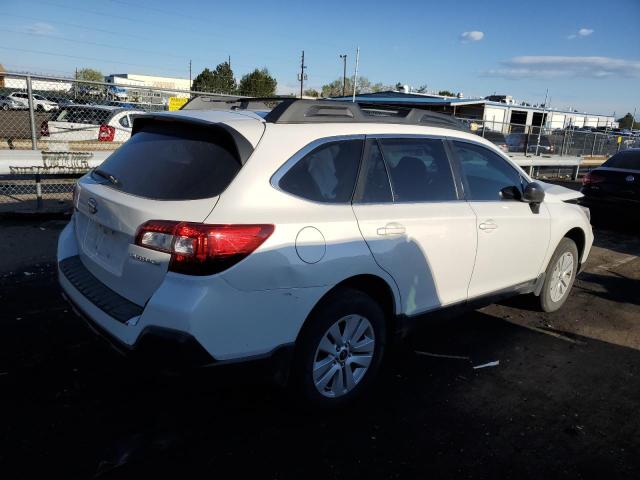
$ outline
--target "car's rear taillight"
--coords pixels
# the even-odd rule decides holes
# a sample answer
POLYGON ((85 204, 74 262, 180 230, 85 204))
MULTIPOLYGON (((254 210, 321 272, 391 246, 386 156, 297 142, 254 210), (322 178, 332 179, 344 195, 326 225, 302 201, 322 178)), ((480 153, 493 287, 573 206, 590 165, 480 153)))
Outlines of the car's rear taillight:
POLYGON ((255 251, 274 231, 274 225, 264 224, 230 225, 211 225, 195 223, 157 220, 153 220, 145 223, 139 227, 136 235, 135 244, 142 247, 172 254, 169 266, 170 271, 191 275, 211 275, 222 271, 234 265, 255 251))
POLYGON ((49 136, 48 121, 47 122, 46 120, 41 123, 40 135, 43 137, 49 136))
POLYGON ((602 176, 594 172, 589 172, 583 177, 582 182, 583 185, 590 185, 604 182, 605 178, 602 176))
POLYGON ((99 141, 113 141, 115 136, 115 128, 111 126, 103 124, 104 125, 100 125, 99 129, 98 138, 99 141))

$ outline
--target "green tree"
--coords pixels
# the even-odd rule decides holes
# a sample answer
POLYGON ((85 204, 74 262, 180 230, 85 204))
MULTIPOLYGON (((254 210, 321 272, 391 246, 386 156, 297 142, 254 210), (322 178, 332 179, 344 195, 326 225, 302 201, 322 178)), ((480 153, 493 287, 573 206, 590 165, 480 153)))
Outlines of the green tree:
POLYGON ((455 97, 456 95, 456 94, 450 91, 446 90, 442 90, 438 92, 438 95, 451 97, 455 97))
POLYGON ((254 71, 243 76, 239 83, 238 92, 240 95, 261 97, 268 97, 276 95, 277 81, 271 76, 266 68, 260 69, 256 68, 254 71))
POLYGON ((320 96, 320 92, 319 92, 315 89, 311 88, 311 89, 304 90, 303 95, 306 96, 310 97, 314 97, 316 98, 320 96))
POLYGON ((640 129, 640 122, 636 121, 635 122, 633 116, 629 111, 625 116, 618 119, 617 120, 619 124, 619 128, 624 129, 640 129))
POLYGON ((195 78, 192 85, 192 89, 198 91, 217 93, 230 94, 236 93, 237 85, 233 72, 228 62, 221 63, 212 71, 206 68, 195 78))
POLYGON ((104 82, 104 75, 98 70, 93 69, 89 68, 82 68, 84 69, 77 70, 75 78, 78 80, 90 81, 99 82, 104 82))
MULTIPOLYGON (((359 75, 356 87, 356 94, 362 94, 378 92, 388 90, 392 90, 390 86, 379 83, 373 84, 365 77, 360 77, 359 75)), ((322 86, 322 98, 343 96, 343 78, 338 78, 330 83, 322 86)), ((345 95, 348 96, 353 94, 353 87, 352 78, 347 78, 346 81, 345 95)))

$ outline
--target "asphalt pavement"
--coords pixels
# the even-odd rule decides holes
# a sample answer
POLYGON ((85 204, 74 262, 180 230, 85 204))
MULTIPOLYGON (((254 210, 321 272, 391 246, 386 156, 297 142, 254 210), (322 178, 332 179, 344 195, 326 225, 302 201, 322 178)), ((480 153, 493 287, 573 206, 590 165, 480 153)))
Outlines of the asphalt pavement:
POLYGON ((637 478, 640 471, 640 293, 640 240, 638 232, 623 223, 596 228, 596 242, 585 272, 580 276, 572 295, 561 312, 546 315, 534 309, 531 300, 525 297, 425 326, 390 357, 371 395, 347 410, 321 413, 303 410, 286 392, 270 384, 258 370, 243 365, 184 374, 152 373, 120 357, 87 330, 61 299, 56 281, 54 260, 56 239, 65 219, 0 219, 3 247, 0 270, 0 478, 130 479, 137 478, 252 478, 260 479, 341 478, 637 478))

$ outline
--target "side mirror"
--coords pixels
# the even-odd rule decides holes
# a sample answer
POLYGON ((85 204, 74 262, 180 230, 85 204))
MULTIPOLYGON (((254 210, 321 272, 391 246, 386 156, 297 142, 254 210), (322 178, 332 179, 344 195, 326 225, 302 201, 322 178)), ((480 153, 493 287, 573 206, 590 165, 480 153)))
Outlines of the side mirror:
POLYGON ((524 190, 522 200, 530 204, 533 213, 539 213, 539 205, 544 201, 545 195, 544 190, 541 185, 535 182, 530 182, 532 183, 527 184, 524 190))
POLYGON ((519 188, 515 186, 508 186, 500 189, 500 197, 504 200, 522 200, 522 195, 519 188))

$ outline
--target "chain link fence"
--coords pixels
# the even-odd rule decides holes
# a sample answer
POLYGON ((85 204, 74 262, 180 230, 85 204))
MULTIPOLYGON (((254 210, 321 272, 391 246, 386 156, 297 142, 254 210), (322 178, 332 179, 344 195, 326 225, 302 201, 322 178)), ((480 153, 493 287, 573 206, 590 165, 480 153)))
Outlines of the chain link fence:
POLYGON ((226 99, 227 95, 176 89, 144 86, 139 80, 115 77, 120 83, 94 82, 2 72, 0 76, 0 149, 29 149, 51 151, 83 151, 114 150, 129 138, 135 116, 148 112, 177 110, 193 96, 204 96, 213 99, 226 99))
POLYGON ((45 176, 37 175, 17 175, 0 177, 0 213, 19 213, 39 211, 45 211, 53 213, 62 213, 71 211, 72 203, 73 189, 78 177, 77 175, 71 176, 45 176))
POLYGON ((470 125, 476 134, 485 138, 499 146, 504 151, 510 153, 520 153, 530 155, 547 155, 581 157, 602 157, 607 158, 618 151, 630 148, 640 147, 640 136, 628 133, 623 134, 619 129, 612 129, 608 127, 585 127, 577 128, 570 126, 566 128, 552 128, 544 126, 536 126, 461 118, 466 123, 470 125))

